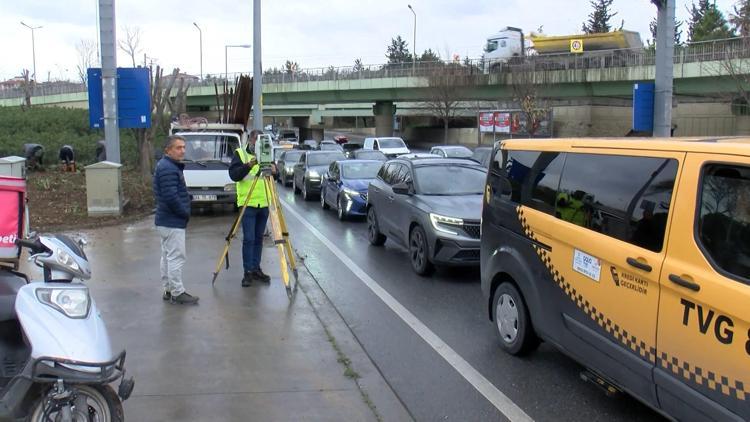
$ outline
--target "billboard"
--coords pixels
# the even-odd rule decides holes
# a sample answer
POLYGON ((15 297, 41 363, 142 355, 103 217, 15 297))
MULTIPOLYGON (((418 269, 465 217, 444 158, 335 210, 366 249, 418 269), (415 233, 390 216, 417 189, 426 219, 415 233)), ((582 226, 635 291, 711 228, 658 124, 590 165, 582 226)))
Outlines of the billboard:
POLYGON ((542 117, 535 122, 532 129, 527 126, 527 114, 518 110, 510 110, 508 111, 487 111, 479 112, 478 119, 480 133, 490 133, 517 136, 552 137, 552 111, 541 112, 542 117), (533 133, 530 136, 529 132, 533 133))
MULTIPOLYGON (((151 118, 150 77, 148 68, 117 68, 117 96, 118 122, 120 128, 149 128, 151 124, 151 118)), ((89 115, 90 128, 103 128, 103 107, 101 69, 97 68, 88 68, 88 81, 89 115)))

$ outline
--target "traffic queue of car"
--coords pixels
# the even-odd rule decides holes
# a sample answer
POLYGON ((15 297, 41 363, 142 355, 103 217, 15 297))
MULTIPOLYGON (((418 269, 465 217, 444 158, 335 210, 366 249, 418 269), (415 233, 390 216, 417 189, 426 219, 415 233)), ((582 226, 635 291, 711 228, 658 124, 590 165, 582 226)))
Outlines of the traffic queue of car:
POLYGON ((468 148, 461 146, 436 146, 428 153, 412 153, 401 138, 389 137, 385 138, 366 138, 360 149, 345 148, 333 141, 303 141, 298 149, 279 149, 276 158, 278 181, 284 186, 289 186, 306 201, 318 199, 323 210, 334 209, 340 220, 366 216, 369 242, 375 246, 382 246, 387 239, 406 248, 411 266, 418 275, 430 275, 437 266, 479 266, 481 200, 487 173, 481 153, 488 157, 490 148, 477 148, 477 156, 468 148))
POLYGON ((339 151, 286 152, 280 156, 281 183, 289 183, 308 201, 317 196, 323 209, 335 209, 340 219, 366 214, 369 243, 378 247, 388 240, 406 247, 413 271, 423 276, 431 273, 436 266, 481 266, 482 311, 493 324, 501 348, 512 356, 530 353, 544 340, 586 367, 581 377, 610 393, 627 392, 658 412, 676 420, 750 420, 750 366, 746 365, 750 349, 750 173, 750 141, 746 139, 542 139, 508 140, 492 148, 469 149, 459 146, 435 146, 427 153, 411 153, 399 138, 367 138, 362 149, 349 154, 339 151))

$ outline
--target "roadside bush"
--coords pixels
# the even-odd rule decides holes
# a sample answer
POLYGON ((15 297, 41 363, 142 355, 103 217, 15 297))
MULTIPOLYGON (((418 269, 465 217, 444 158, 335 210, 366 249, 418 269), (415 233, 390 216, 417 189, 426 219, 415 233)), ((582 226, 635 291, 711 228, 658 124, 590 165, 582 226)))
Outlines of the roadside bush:
MULTIPOLYGON (((45 149, 45 164, 57 163, 59 148, 64 145, 71 145, 75 149, 78 163, 85 165, 95 162, 95 152, 98 140, 104 139, 104 129, 89 129, 88 110, 52 107, 46 108, 36 107, 23 111, 18 107, 0 107, 0 157, 12 155, 23 156, 23 143, 37 143, 43 145, 45 149)), ((135 139, 130 129, 121 129, 120 135, 121 158, 124 165, 137 165, 136 144, 135 139)))

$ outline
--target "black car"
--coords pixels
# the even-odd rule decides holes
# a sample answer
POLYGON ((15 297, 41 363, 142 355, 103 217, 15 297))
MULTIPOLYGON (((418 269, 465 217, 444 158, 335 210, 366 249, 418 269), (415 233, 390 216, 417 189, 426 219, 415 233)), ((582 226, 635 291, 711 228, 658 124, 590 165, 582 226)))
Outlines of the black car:
POLYGON ((489 168, 490 163, 493 149, 492 147, 479 147, 474 150, 471 159, 481 164, 484 168, 489 168))
POLYGON ((309 151, 300 158, 298 163, 294 166, 293 183, 294 193, 302 193, 304 200, 311 200, 313 195, 318 195, 321 188, 321 177, 327 171, 329 166, 332 162, 347 159, 342 152, 332 151, 309 151))
POLYGON ((284 186, 288 186, 292 181, 294 174, 294 167, 300 160, 301 156, 307 152, 295 149, 291 149, 282 152, 276 163, 277 165, 277 180, 284 186))
POLYGON ((399 159, 389 161, 383 165, 376 179, 371 182, 368 189, 368 239, 372 245, 380 246, 388 239, 407 247, 413 271, 421 275, 427 275, 434 270, 434 265, 478 265, 480 246, 480 221, 484 188, 487 170, 473 161, 464 159, 434 158, 399 159))
POLYGON ((352 152, 351 158, 355 159, 372 160, 376 160, 384 162, 388 160, 387 156, 383 152, 374 150, 367 150, 361 149, 352 152))

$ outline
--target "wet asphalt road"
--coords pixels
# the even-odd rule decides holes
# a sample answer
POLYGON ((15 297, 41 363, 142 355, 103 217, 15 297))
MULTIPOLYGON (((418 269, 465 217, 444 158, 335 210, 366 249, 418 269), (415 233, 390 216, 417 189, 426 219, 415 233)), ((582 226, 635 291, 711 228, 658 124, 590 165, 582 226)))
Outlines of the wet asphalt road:
MULTIPOLYGON (((625 393, 609 399, 596 387, 580 380, 581 366, 545 343, 529 357, 518 358, 507 355, 498 348, 494 330, 486 315, 486 307, 480 290, 478 269, 439 269, 432 277, 424 278, 413 273, 404 249, 388 241, 384 247, 371 247, 367 241, 365 220, 339 222, 333 211, 322 211, 318 201, 305 202, 288 188, 278 188, 285 206, 299 214, 352 259, 357 265, 533 419, 562 421, 595 420, 619 421, 632 420, 661 420, 660 416, 625 393)), ((503 415, 389 308, 306 227, 290 211, 286 216, 295 249, 306 258, 304 262, 390 385, 418 421, 453 420, 457 421, 504 420, 503 415)))

